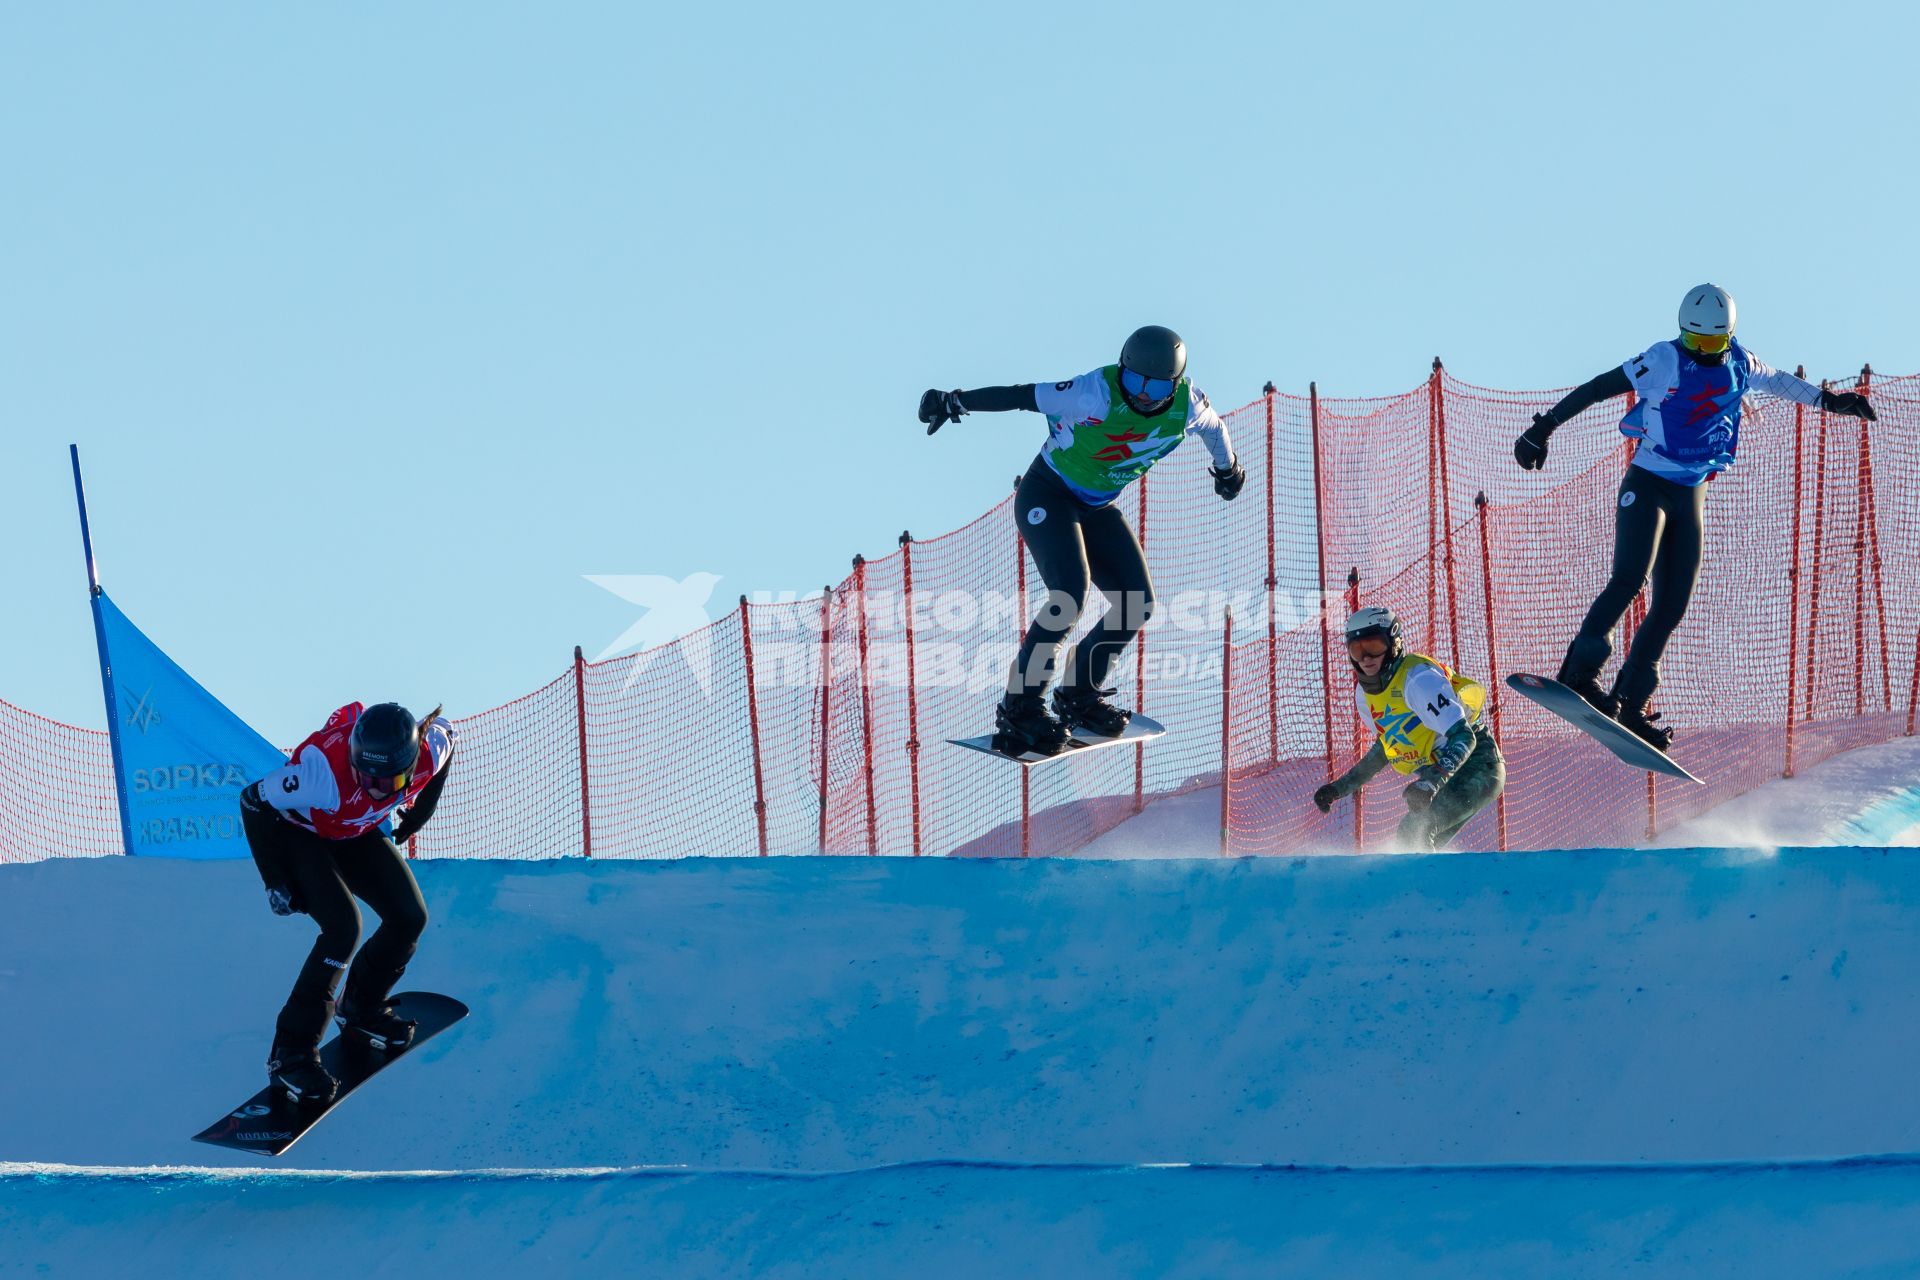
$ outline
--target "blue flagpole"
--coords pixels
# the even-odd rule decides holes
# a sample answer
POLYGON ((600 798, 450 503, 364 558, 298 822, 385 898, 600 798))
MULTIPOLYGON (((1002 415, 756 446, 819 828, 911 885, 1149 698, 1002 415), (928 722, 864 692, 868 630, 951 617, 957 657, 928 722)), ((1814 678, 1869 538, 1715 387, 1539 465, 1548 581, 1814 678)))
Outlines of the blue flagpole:
POLYGON ((86 564, 90 597, 108 726, 115 790, 123 839, 123 853, 132 855, 133 847, 115 688, 100 602, 102 593, 90 535, 90 527, 76 443, 71 444, 70 454, 86 564))

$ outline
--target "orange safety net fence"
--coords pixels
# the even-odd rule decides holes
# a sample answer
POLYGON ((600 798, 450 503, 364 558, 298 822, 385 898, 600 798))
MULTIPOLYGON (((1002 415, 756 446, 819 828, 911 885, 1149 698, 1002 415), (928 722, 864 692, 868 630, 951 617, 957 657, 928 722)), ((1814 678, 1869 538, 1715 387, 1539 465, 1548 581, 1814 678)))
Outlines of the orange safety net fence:
MULTIPOLYGON (((945 743, 986 731, 1016 645, 1045 592, 1015 533, 1010 495, 967 526, 863 563, 821 596, 741 606, 670 645, 600 662, 575 661, 547 687, 459 721, 462 755, 434 821, 413 840, 415 857, 664 857, 773 854, 1036 856, 1072 853, 1160 797, 1219 787, 1221 853, 1266 854, 1390 847, 1403 810, 1391 773, 1322 817, 1307 796, 1366 749, 1338 624, 1357 602, 1387 603, 1401 616, 1410 645, 1487 684, 1510 779, 1504 797, 1463 831, 1457 847, 1518 849, 1634 843, 1744 790, 1849 748, 1912 732, 1920 679, 1920 378, 1850 377, 1881 414, 1873 425, 1763 398, 1744 425, 1740 461, 1711 484, 1701 584, 1664 660, 1658 706, 1678 731, 1674 754, 1710 784, 1701 788, 1629 771, 1581 735, 1497 683, 1518 670, 1551 674, 1610 569, 1615 491, 1629 454, 1611 401, 1559 430, 1545 472, 1518 470, 1511 442, 1560 393, 1488 391, 1453 379, 1438 367, 1404 396, 1340 400, 1267 394, 1227 418, 1249 482, 1233 504, 1213 494, 1203 449, 1180 449, 1120 499, 1154 572, 1158 612, 1114 674, 1123 699, 1170 726, 1153 746, 1110 749, 1025 770, 945 743)), ((106 737, 0 704, 0 862, 121 852, 106 737)), ((1644 597, 1615 638, 1623 654, 1644 597)))

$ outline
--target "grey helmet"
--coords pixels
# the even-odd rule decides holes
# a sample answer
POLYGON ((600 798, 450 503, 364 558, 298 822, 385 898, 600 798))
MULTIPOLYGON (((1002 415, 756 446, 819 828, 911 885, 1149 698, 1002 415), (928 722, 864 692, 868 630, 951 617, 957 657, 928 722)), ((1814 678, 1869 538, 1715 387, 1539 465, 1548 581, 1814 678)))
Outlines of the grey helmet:
POLYGON ((1150 415, 1163 411, 1172 401, 1178 382, 1185 374, 1187 362, 1187 346, 1177 333, 1163 326, 1149 325, 1136 330, 1124 343, 1119 360, 1123 385, 1122 390, 1130 406, 1137 412, 1150 415), (1124 385, 1130 381, 1137 383, 1161 383, 1165 386, 1142 386, 1137 389, 1124 385))
MULTIPOLYGON (((1378 605, 1364 607, 1351 615, 1345 624, 1345 640, 1348 645, 1360 640, 1377 637, 1388 640, 1388 648, 1382 672, 1390 672, 1405 654, 1400 624, 1391 609, 1378 605)), ((1360 673, 1360 667, 1349 652, 1349 660, 1356 672, 1360 673)))

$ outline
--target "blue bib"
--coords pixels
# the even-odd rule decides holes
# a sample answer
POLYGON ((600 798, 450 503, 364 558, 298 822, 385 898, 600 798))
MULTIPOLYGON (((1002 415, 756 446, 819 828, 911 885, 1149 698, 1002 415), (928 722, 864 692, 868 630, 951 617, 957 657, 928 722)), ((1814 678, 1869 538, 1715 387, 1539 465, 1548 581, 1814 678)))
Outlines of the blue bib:
POLYGON ((1737 452, 1742 403, 1749 381, 1748 355, 1736 340, 1731 345, 1723 365, 1700 365, 1679 339, 1672 341, 1679 360, 1678 384, 1657 407, 1644 399, 1630 411, 1620 425, 1623 433, 1641 437, 1650 448, 1677 467, 1702 473, 1723 469, 1734 461, 1737 452))

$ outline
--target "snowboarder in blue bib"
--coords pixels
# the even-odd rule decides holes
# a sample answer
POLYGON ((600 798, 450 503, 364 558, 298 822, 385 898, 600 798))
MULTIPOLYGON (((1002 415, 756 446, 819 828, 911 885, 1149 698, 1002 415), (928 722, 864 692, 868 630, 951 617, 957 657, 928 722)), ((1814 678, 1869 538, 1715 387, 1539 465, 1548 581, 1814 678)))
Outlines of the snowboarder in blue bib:
POLYGON ((1864 394, 1827 391, 1761 361, 1735 339, 1735 303, 1724 288, 1705 283, 1688 291, 1679 307, 1679 336, 1659 343, 1574 389, 1546 413, 1538 414, 1513 448, 1522 469, 1541 469, 1553 430, 1598 402, 1634 391, 1637 401, 1620 423, 1621 432, 1639 443, 1618 492, 1612 575, 1568 648, 1557 678, 1600 711, 1663 752, 1670 747, 1674 730, 1654 724, 1661 716, 1650 708, 1665 647, 1685 612, 1697 580, 1703 549, 1702 517, 1708 480, 1737 460, 1744 396, 1755 391, 1871 421, 1878 417, 1864 394), (1652 587, 1647 613, 1608 693, 1598 681, 1613 648, 1613 631, 1644 583, 1652 587))
POLYGON ((996 717, 995 748, 1010 753, 1059 754, 1076 728, 1107 738, 1124 732, 1132 712, 1113 704, 1114 689, 1105 687, 1110 670, 1154 608, 1153 588, 1142 547, 1114 502, 1126 488, 1191 435, 1200 438, 1211 454, 1214 489, 1227 501, 1240 493, 1246 478, 1232 451, 1225 424, 1204 395, 1186 379, 1187 349, 1179 335, 1162 326, 1146 326, 1127 338, 1118 362, 1064 381, 923 393, 918 416, 931 434, 969 412, 1030 411, 1046 415, 1049 436, 1016 491, 1013 517, 1048 591, 1048 598, 1026 633, 996 717), (1099 588, 1113 606, 1065 662, 1050 710, 1045 697, 1062 646, 1078 622, 1091 585, 1099 588))

